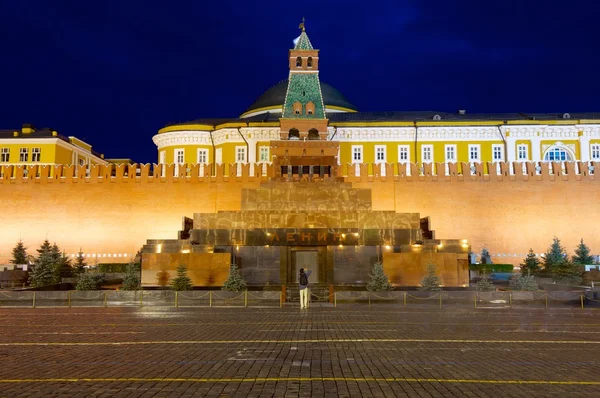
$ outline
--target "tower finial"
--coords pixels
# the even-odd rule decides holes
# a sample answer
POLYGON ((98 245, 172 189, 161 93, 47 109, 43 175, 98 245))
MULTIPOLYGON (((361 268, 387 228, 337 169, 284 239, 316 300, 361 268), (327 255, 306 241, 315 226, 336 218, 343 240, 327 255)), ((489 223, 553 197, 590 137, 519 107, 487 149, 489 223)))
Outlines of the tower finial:
POLYGON ((303 16, 302 21, 299 26, 299 30, 300 28, 304 33, 305 29, 305 19, 303 16))

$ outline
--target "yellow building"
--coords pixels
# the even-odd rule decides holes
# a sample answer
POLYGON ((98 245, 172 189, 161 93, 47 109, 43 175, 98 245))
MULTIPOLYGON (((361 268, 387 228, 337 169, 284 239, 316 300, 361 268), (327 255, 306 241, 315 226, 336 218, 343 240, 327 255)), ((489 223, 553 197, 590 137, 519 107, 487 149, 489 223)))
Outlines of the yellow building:
POLYGON ((61 135, 56 131, 47 128, 37 129, 30 124, 24 124, 20 130, 0 130, 0 166, 21 165, 33 166, 38 165, 78 165, 76 166, 107 164, 104 155, 93 150, 91 145, 73 136, 68 137, 61 135))
MULTIPOLYGON (((600 161, 600 113, 527 114, 523 113, 475 114, 462 110, 452 113, 431 111, 413 112, 360 112, 336 89, 318 81, 318 50, 314 50, 304 31, 299 44, 290 53, 290 77, 273 86, 237 118, 223 119, 201 119, 163 127, 153 139, 158 148, 158 162, 164 164, 199 163, 203 164, 266 163, 273 161, 269 142, 280 140, 286 121, 285 113, 286 99, 308 93, 318 100, 303 105, 310 107, 322 101, 326 123, 326 139, 339 142, 338 164, 383 163, 453 163, 551 161, 600 161), (289 85, 290 78, 301 73, 305 76, 312 73, 317 76, 315 86, 289 85)), ((318 114, 306 114, 300 116, 308 119, 318 119, 318 114)), ((299 131, 300 136, 308 131, 299 131)))

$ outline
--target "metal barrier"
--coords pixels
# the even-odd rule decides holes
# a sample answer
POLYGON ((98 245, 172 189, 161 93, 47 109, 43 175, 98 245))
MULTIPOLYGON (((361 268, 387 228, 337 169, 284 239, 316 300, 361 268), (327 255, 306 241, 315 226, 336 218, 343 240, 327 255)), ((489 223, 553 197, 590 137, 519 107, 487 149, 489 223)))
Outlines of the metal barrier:
MULTIPOLYGON (((120 307, 124 306, 141 307, 152 306, 169 307, 256 307, 261 306, 284 307, 283 293, 279 291, 251 291, 233 292, 218 290, 203 291, 199 290, 185 291, 160 290, 120 291, 107 291, 0 291, 0 307, 120 307)), ((600 299, 591 298, 582 293, 569 291, 559 292, 523 292, 519 291, 507 292, 445 291, 426 292, 422 291, 394 291, 380 292, 358 291, 340 291, 320 296, 313 294, 320 301, 332 303, 334 307, 340 306, 357 306, 388 305, 401 308, 417 307, 450 308, 538 308, 579 307, 583 309, 587 307, 600 307, 600 299)))

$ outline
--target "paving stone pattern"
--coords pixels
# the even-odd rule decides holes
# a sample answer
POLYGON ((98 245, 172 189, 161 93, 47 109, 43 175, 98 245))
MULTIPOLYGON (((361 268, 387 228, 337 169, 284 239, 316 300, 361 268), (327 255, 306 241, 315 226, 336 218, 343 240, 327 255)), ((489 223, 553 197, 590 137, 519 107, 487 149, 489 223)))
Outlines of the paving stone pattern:
POLYGON ((399 310, 364 306, 343 308, 314 308, 304 311, 292 308, 80 308, 0 309, 0 397, 364 397, 577 397, 600 396, 600 319, 598 310, 459 310, 455 309, 399 310))

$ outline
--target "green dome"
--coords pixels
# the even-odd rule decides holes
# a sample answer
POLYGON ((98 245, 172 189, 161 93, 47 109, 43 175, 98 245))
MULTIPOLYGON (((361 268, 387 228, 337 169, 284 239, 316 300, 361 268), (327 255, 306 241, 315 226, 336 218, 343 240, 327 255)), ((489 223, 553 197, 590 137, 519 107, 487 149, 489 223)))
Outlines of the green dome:
MULTIPOLYGON (((283 108, 288 86, 288 81, 286 78, 270 88, 261 95, 251 106, 247 108, 242 117, 247 114, 260 111, 264 108, 280 107, 283 108)), ((337 89, 325 83, 320 84, 324 103, 326 108, 336 107, 343 108, 350 111, 357 111, 356 107, 349 102, 337 89)))

